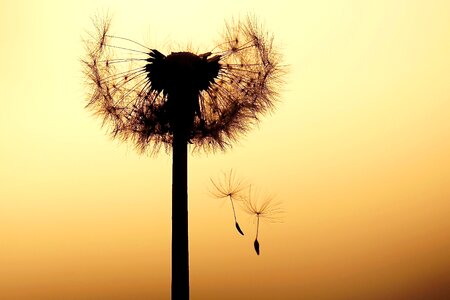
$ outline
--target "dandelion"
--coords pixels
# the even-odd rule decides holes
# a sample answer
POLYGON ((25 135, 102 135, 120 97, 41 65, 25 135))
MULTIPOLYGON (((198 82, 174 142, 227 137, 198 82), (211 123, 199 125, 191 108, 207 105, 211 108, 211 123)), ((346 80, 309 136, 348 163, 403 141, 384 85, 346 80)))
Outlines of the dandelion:
POLYGON ((258 194, 254 190, 252 194, 251 186, 250 185, 248 196, 244 202, 244 210, 249 214, 256 218, 256 233, 254 243, 254 248, 258 256, 260 253, 260 245, 258 239, 259 233, 260 219, 268 222, 280 222, 283 213, 280 202, 274 202, 272 196, 267 196, 260 198, 258 194))
POLYGON ((112 136, 120 140, 131 142, 139 152, 154 154, 162 148, 167 151, 172 150, 173 162, 172 206, 172 298, 189 299, 188 224, 187 199, 187 158, 188 144, 192 144, 194 149, 215 150, 225 150, 242 134, 246 133, 263 115, 273 110, 277 95, 276 91, 283 73, 280 58, 273 45, 273 37, 265 32, 254 18, 247 18, 245 22, 231 22, 227 24, 221 42, 215 47, 204 52, 194 53, 185 48, 168 54, 127 38, 110 33, 110 21, 107 17, 104 21, 94 21, 95 31, 86 41, 86 55, 83 61, 84 71, 89 89, 89 100, 87 107, 100 117, 112 136))
POLYGON ((242 199, 241 194, 243 190, 247 188, 247 186, 244 181, 244 180, 236 178, 236 176, 232 169, 227 173, 223 173, 220 179, 214 180, 210 179, 213 186, 211 193, 214 197, 221 199, 222 198, 229 198, 234 216, 235 226, 238 232, 242 235, 244 234, 239 225, 237 220, 235 208, 234 201, 242 199))

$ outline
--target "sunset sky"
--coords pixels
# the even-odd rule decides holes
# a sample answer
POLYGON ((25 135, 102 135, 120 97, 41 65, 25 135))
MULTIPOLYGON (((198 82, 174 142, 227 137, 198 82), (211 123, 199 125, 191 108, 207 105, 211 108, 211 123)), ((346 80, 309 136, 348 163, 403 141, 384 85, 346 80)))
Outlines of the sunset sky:
POLYGON ((85 53, 82 41, 93 28, 91 17, 109 14, 113 17, 112 32, 158 49, 178 49, 185 45, 204 53, 214 48, 228 19, 254 13, 275 36, 275 42, 288 68, 277 109, 226 153, 191 153, 189 160, 190 275, 192 299, 449 299, 450 289, 450 0, 371 1, 347 0, 291 1, 241 0, 219 1, 88 1, 12 1, 0 0, 0 92, 0 300, 85 300, 170 299, 171 204, 171 155, 163 152, 154 157, 137 154, 132 145, 112 140, 99 120, 86 110, 87 92, 80 61, 85 53), (242 211, 236 212, 246 236, 237 234, 228 201, 210 197, 211 178, 230 168, 284 205, 283 223, 261 223, 260 232, 261 256, 252 249, 256 223, 242 211))

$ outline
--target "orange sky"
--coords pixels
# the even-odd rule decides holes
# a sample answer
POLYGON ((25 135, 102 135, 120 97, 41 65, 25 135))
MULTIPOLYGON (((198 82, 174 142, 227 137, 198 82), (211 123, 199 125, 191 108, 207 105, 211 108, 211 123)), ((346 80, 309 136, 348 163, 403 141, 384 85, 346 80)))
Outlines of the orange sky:
POLYGON ((137 155, 131 146, 111 140, 100 126, 100 121, 84 109, 86 93, 79 60, 83 55, 82 37, 92 28, 90 18, 97 13, 109 11, 113 16, 113 31, 153 47, 190 44, 204 53, 218 40, 225 19, 250 12, 258 16, 275 35, 289 70, 277 110, 227 153, 192 154, 189 163, 191 297, 195 299, 437 299, 450 296, 450 9, 449 1, 296 1, 229 1, 225 2, 203 1, 42 1, 0 1, 1 58, 0 85, 2 91, 0 119, 0 299, 24 299, 168 299, 170 292, 170 226, 171 156, 163 153, 156 157, 137 155), (262 224, 260 230, 261 256, 256 256, 252 247, 255 224, 242 212, 237 213, 246 236, 240 237, 234 229, 229 203, 209 197, 210 179, 229 167, 282 200, 286 214, 282 224, 262 224))

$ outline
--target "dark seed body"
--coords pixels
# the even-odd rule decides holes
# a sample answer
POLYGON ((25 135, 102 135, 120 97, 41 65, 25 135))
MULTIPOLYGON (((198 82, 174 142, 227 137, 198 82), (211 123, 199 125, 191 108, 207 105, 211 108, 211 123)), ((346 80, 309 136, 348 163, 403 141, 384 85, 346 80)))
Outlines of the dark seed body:
POLYGON ((240 227, 238 223, 236 222, 235 224, 236 228, 241 235, 245 235, 244 234, 240 227))
POLYGON ((254 242, 254 247, 257 254, 258 255, 260 255, 260 248, 258 240, 256 239, 254 242))

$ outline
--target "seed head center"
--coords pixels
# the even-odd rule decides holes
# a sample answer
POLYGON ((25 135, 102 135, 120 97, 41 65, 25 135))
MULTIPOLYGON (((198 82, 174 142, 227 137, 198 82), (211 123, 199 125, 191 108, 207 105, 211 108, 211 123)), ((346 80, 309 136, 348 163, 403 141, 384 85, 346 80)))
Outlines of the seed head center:
POLYGON ((159 55, 150 56, 149 62, 146 66, 147 75, 152 83, 153 90, 163 91, 169 94, 189 92, 199 92, 208 89, 211 84, 218 75, 220 69, 219 58, 215 56, 209 59, 210 53, 198 55, 190 52, 173 52, 166 57, 158 52, 159 55))

